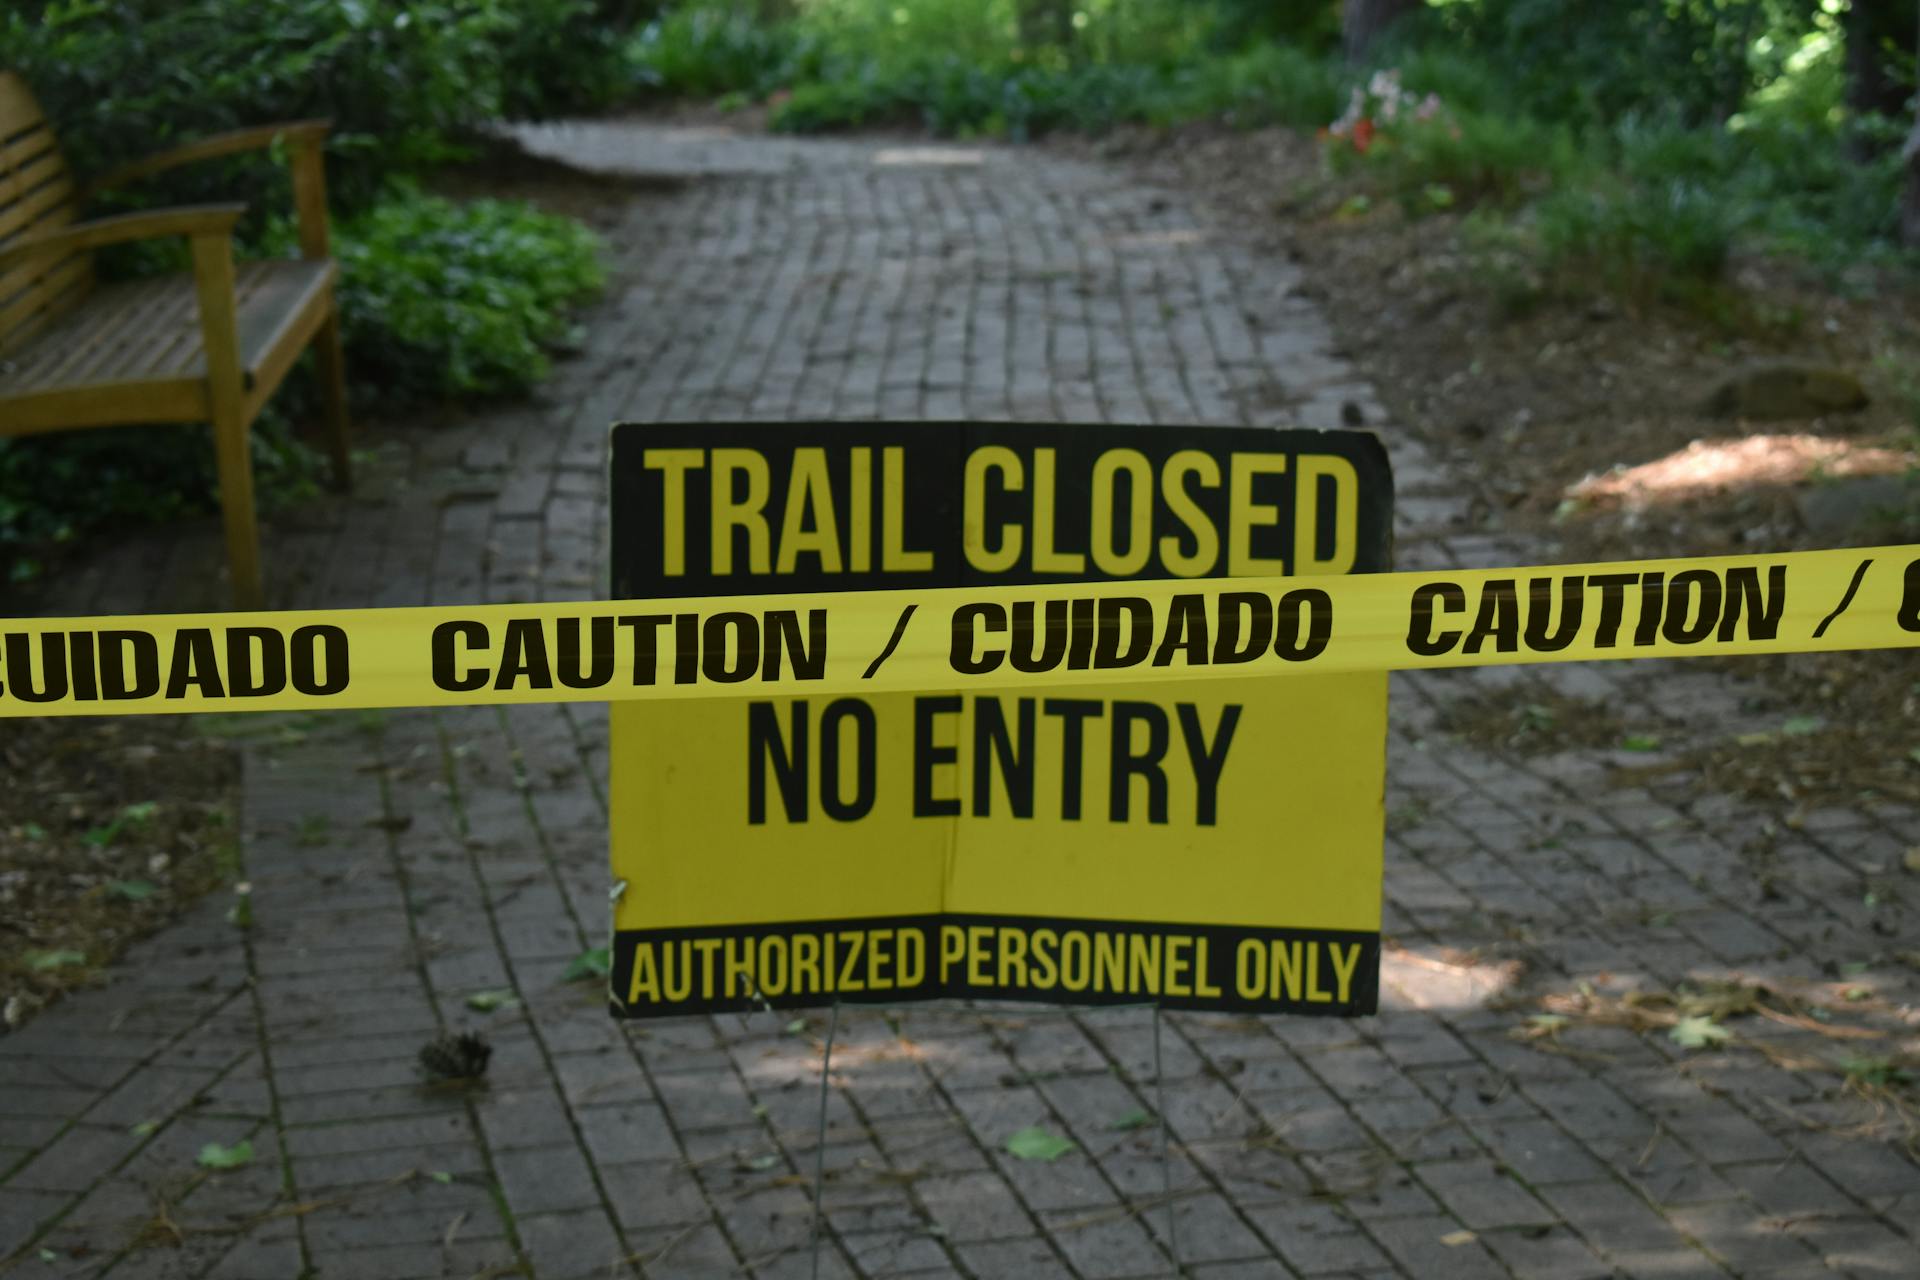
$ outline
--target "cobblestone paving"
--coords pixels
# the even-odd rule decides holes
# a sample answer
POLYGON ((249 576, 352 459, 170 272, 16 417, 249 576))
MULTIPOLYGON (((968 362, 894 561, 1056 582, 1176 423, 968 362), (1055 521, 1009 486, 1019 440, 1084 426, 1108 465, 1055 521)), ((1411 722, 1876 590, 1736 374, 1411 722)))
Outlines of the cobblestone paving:
MULTIPOLYGON (((611 1024, 592 984, 563 981, 570 960, 606 933, 605 714, 589 707, 416 711, 246 721, 244 817, 254 926, 241 931, 214 900, 130 955, 109 987, 60 1004, 0 1043, 0 1251, 23 1277, 808 1276, 811 1171, 824 1159, 825 1276, 1122 1277, 1884 1277, 1920 1275, 1920 1171, 1833 1073, 1791 1071, 1748 1049, 1687 1055, 1661 1035, 1578 1025, 1528 1043, 1511 1036, 1541 991, 1648 988, 1730 973, 1823 984, 1846 972, 1877 1008, 1912 1009, 1916 981, 1888 958, 1920 937, 1891 883, 1915 815, 1873 808, 1813 812, 1789 827, 1686 784, 1611 785, 1617 751, 1490 752, 1437 735, 1434 719, 1462 695, 1513 685, 1601 698, 1672 745, 1774 725, 1723 671, 1641 664, 1403 677, 1393 689, 1384 1012, 1359 1022, 1170 1016, 1126 1009, 1069 1016, 1015 1007, 842 1014, 821 1152, 815 1137, 825 1015, 611 1024), (490 1089, 473 1095, 422 1088, 414 1052, 433 1033, 473 1026, 494 1040, 490 1089), (1018 1162, 1001 1149, 1008 1133, 1041 1122, 1079 1146, 1054 1164, 1018 1162), (256 1158, 233 1172, 196 1170, 201 1144, 247 1139, 256 1158), (1170 1166, 1157 1129, 1115 1123, 1164 1100, 1170 1166), (467 997, 504 987, 519 1004, 479 1013, 467 997)), ((281 514, 270 535, 275 604, 313 606, 589 598, 602 574, 604 429, 615 418, 957 417, 1379 426, 1398 470, 1402 567, 1525 562, 1547 552, 1464 526, 1471 484, 1383 420, 1285 262, 1263 258, 1179 193, 1046 153, 882 142, 799 144, 613 124, 542 129, 532 144, 585 165, 688 174, 682 190, 636 195, 612 247, 615 286, 542 399, 436 429, 373 430, 359 495, 281 514)), ((218 538, 210 521, 106 552, 69 581, 47 612, 167 611, 220 605, 218 538)), ((1749 1041, 1804 1033, 1745 1021, 1749 1041)))

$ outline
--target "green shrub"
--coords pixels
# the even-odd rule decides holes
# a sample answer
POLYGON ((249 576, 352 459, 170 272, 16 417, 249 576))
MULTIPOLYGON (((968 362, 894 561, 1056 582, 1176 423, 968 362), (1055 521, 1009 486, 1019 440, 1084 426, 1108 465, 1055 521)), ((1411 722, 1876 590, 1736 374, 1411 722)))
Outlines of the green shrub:
MULTIPOLYGON (((331 118, 329 177, 336 204, 352 208, 378 196, 389 176, 420 171, 462 154, 461 139, 471 128, 505 114, 536 115, 606 104, 630 84, 619 25, 633 0, 47 0, 34 15, 23 6, 0 15, 0 65, 22 72, 55 122, 76 168, 91 173, 171 144, 219 131, 287 119, 331 118)), ((256 157, 177 170, 135 192, 135 199, 173 203, 218 198, 237 189, 280 195, 278 172, 256 157)))
MULTIPOLYGON (((356 389, 386 410, 455 396, 518 393, 528 389, 548 370, 544 347, 567 334, 566 305, 597 289, 601 281, 594 236, 579 224, 514 201, 484 200, 460 203, 403 189, 336 227, 334 251, 343 266, 339 293, 348 363, 356 389)), ((282 221, 269 233, 268 249, 284 251, 293 244, 293 229, 282 221)))
POLYGON ((517 0, 505 7, 509 20, 494 38, 500 60, 501 108, 508 117, 536 119, 602 110, 626 95, 636 84, 626 54, 627 37, 643 6, 635 0, 517 0))
POLYGON ((789 84, 804 44, 792 27, 764 27, 746 14, 726 8, 698 5, 676 8, 644 26, 627 46, 626 55, 635 83, 669 97, 713 98, 739 92, 757 99, 789 84))
MULTIPOLYGON (((432 5, 388 0, 52 0, 36 21, 19 12, 0 25, 0 61, 22 72, 56 122, 75 166, 87 173, 196 136, 266 122, 322 116, 333 119, 330 172, 335 198, 350 204, 372 197, 387 175, 436 164, 454 154, 459 130, 498 114, 503 102, 496 42, 511 27, 505 0, 450 0, 432 5)), ((170 200, 208 199, 236 188, 230 165, 213 164, 180 171, 151 186, 170 200)), ((259 161, 241 161, 256 179, 259 161)))
POLYGON ((1601 126, 1632 113, 1664 115, 1689 126, 1710 123, 1739 108, 1750 92, 1776 79, 1803 36, 1834 20, 1817 6, 1793 0, 1478 0, 1434 6, 1407 33, 1406 48, 1452 47, 1500 72, 1507 104, 1538 116, 1580 126, 1601 126))
MULTIPOLYGON (((0 440, 0 584, 30 582, 40 575, 45 551, 105 527, 171 519, 213 508, 216 486, 212 439, 205 426, 167 425, 111 428, 0 440)), ((284 417, 270 411, 257 420, 251 433, 257 500, 266 508, 317 493, 318 455, 293 436, 284 417)))
POLYGON ((1751 211, 1727 194, 1680 178, 1621 187, 1573 188, 1543 199, 1536 211, 1536 225, 1545 261, 1553 268, 1596 278, 1615 289, 1645 296, 1677 297, 1720 280, 1736 237, 1752 223, 1751 211))
POLYGON ((1342 105, 1344 72, 1336 62, 1289 44, 1260 44, 1238 54, 1207 59, 1181 74, 1179 91, 1171 100, 1171 119, 1186 117, 1218 117, 1246 127, 1278 124, 1309 128, 1322 127, 1337 115, 1342 105))
MULTIPOLYGON (((1357 162, 1412 213, 1459 204, 1515 205, 1525 196, 1549 189, 1574 168, 1574 148, 1568 132, 1527 118, 1444 111, 1427 120, 1408 121, 1381 135, 1357 162)), ((1335 147, 1336 156, 1350 153, 1335 147)))

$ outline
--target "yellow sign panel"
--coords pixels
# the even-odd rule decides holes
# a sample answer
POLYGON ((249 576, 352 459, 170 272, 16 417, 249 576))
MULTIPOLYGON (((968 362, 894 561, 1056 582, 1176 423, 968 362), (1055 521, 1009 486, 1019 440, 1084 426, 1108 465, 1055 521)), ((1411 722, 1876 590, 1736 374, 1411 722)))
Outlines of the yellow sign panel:
POLYGON ((1385 674, 1359 673, 1298 682, 1232 681, 1158 688, 1117 686, 1015 694, 935 694, 614 705, 613 865, 624 883, 614 927, 647 953, 614 991, 631 1013, 867 998, 901 999, 944 993, 1081 1002, 1094 999, 1266 1007, 1289 1003, 1347 1012, 1372 996, 1379 908, 1385 674), (897 946, 929 948, 931 962, 850 971, 851 987, 825 968, 794 975, 755 949, 769 937, 823 952, 827 935, 871 932, 877 921, 897 946), (1148 960, 1101 964, 1136 938, 1148 960), (1251 938, 1260 960, 1230 970, 1251 938), (1282 942, 1283 974, 1274 980, 1273 943, 1282 942))
MULTIPOLYGON (((784 1004, 958 996, 1347 1013, 1371 1011, 1376 1000, 1386 711, 1386 674, 1362 671, 1297 682, 1242 678, 1187 685, 1120 684, 615 705, 612 728, 612 860, 619 882, 613 988, 616 1012, 642 1016, 784 1004)), ((1377 443, 1354 434, 1212 429, 786 426, 629 426, 616 429, 614 591, 619 596, 1004 584, 1383 569, 1391 487, 1377 443)), ((951 671, 1113 669, 1219 652, 1227 663, 1311 639, 1312 621, 1251 599, 1148 641, 1137 612, 1088 600, 954 615, 951 671)))

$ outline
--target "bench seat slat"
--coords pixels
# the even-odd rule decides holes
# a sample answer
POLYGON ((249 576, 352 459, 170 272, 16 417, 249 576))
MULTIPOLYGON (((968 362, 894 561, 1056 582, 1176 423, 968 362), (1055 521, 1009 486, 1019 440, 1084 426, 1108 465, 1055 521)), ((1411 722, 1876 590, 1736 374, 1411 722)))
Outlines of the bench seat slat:
POLYGON ((139 350, 175 340, 182 328, 195 325, 192 293, 172 287, 168 280, 138 281, 115 291, 119 310, 103 307, 82 308, 63 331, 62 341, 68 352, 37 362, 21 386, 45 386, 76 383, 109 378, 113 369, 160 367, 159 361, 143 360, 139 350))
POLYGON ((91 290, 94 280, 93 259, 88 255, 71 255, 48 268, 36 263, 34 276, 19 280, 9 278, 6 288, 0 290, 0 359, 7 359, 12 352, 30 343, 34 332, 45 329, 70 312, 91 290))
MULTIPOLYGON (((0 435, 6 434, 7 401, 106 384, 121 385, 206 378, 205 359, 192 278, 183 275, 99 286, 85 301, 0 358, 0 435)), ((273 357, 275 345, 329 288, 336 270, 331 260, 250 261, 236 265, 237 316, 243 369, 250 377, 273 357)))

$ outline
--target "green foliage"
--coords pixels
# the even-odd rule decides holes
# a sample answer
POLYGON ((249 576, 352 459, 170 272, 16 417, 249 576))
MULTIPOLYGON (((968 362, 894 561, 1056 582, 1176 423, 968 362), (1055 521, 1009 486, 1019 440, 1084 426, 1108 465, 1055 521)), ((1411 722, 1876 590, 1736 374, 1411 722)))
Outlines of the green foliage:
POLYGON ((580 981, 592 978, 605 978, 610 972, 610 951, 605 947, 586 950, 574 957, 563 973, 562 981, 569 982, 580 981))
POLYGON ((512 119, 539 118, 601 110, 625 96, 635 83, 626 56, 626 37, 642 6, 634 0, 514 0, 500 5, 507 19, 496 35, 502 112, 512 119))
POLYGON ((1816 29, 1817 7, 1794 0, 1473 0, 1436 6, 1409 36, 1409 43, 1453 44, 1502 73, 1512 103, 1535 115, 1575 124, 1604 124, 1631 113, 1661 113, 1689 126, 1713 122, 1737 110, 1750 92, 1776 78, 1803 36, 1816 29))
POLYGON ((1330 148, 1330 154, 1370 175, 1410 212, 1416 213, 1463 204, 1515 205, 1525 196, 1547 190, 1574 168, 1574 149, 1569 132, 1525 117, 1470 113, 1446 113, 1397 127, 1386 141, 1376 141, 1363 155, 1341 147, 1330 148))
POLYGON ((1618 290, 1642 296, 1674 297, 1720 278, 1736 236, 1752 221, 1749 211, 1727 194, 1680 177, 1663 180, 1560 191, 1542 201, 1535 213, 1541 246, 1548 264, 1605 281, 1618 290))
POLYGON ((1174 94, 1168 119, 1217 117, 1247 127, 1278 124, 1307 128, 1322 127, 1340 111, 1345 73, 1336 63, 1293 44, 1257 44, 1234 55, 1205 59, 1179 73, 1179 91, 1174 94))
POLYGON ((737 6, 685 4, 646 26, 628 48, 637 79, 663 95, 774 101, 773 127, 788 132, 812 132, 887 124, 919 124, 935 134, 1028 137, 1059 129, 1097 131, 1128 122, 1166 123, 1198 116, 1220 116, 1245 124, 1322 124, 1337 109, 1340 72, 1324 58, 1292 45, 1259 43, 1237 52, 1218 51, 1234 30, 1220 7, 1159 0, 1092 0, 1077 7, 1070 39, 1023 31, 1012 0, 926 0, 904 5, 870 0, 816 0, 789 23, 765 27, 737 6))
MULTIPOLYGON (((179 518, 212 507, 216 485, 211 441, 204 426, 172 425, 102 429, 0 440, 0 562, 6 581, 31 582, 43 568, 36 548, 61 545, 96 530, 122 524, 179 518)), ((319 458, 293 436, 285 419, 270 411, 257 421, 250 435, 258 498, 267 508, 318 493, 319 458)))
MULTIPOLYGON (((322 116, 334 120, 329 169, 335 202, 354 207, 377 197, 389 176, 419 171, 460 155, 462 134, 503 114, 536 115, 609 103, 628 83, 616 24, 619 0, 48 0, 35 17, 24 7, 0 17, 0 63, 23 74, 60 130, 71 160, 85 174, 173 144, 231 128, 322 116)), ((263 159, 245 158, 178 171, 150 184, 142 196, 173 202, 203 200, 281 180, 263 159)), ((283 187, 255 203, 279 204, 283 187)))
POLYGON ((740 92, 757 100, 791 83, 808 63, 812 47, 790 26, 764 27, 745 14, 726 7, 694 5, 678 7, 645 26, 628 45, 626 55, 636 82, 667 97, 713 98, 740 92))
MULTIPOLYGON (((600 286, 595 237, 579 224, 514 201, 487 200, 459 203, 403 188, 366 211, 337 225, 334 250, 343 270, 339 289, 348 362, 358 388, 377 393, 384 408, 463 395, 525 392, 549 366, 543 348, 567 334, 566 306, 600 286)), ((291 247, 292 226, 279 221, 268 234, 269 250, 291 247)))
MULTIPOLYGON (((449 0, 435 5, 396 0, 52 0, 36 22, 22 11, 0 27, 0 60, 22 72, 59 128, 71 160, 86 173, 209 133, 268 122, 324 116, 334 120, 330 169, 336 194, 355 202, 373 195, 386 175, 447 160, 460 129, 498 114, 501 106, 500 61, 494 41, 512 26, 499 0, 449 0)), ((230 164, 212 164, 170 175, 162 184, 169 199, 202 199, 234 188, 230 164)), ((260 174, 258 160, 235 162, 260 174)))

